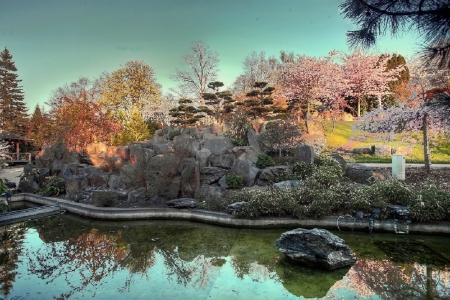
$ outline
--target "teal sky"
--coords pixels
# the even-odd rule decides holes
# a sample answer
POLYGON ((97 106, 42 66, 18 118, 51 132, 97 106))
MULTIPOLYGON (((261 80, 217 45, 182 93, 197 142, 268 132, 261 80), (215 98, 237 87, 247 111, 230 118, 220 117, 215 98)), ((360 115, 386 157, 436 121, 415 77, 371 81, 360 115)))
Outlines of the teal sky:
MULTIPOLYGON (((93 0, 89 1, 67 0, 0 0, 0 48, 8 47, 16 64, 25 94, 25 98, 31 113, 36 105, 47 101, 52 91, 81 77, 95 78, 105 71, 110 72, 116 70, 130 60, 142 60, 153 68, 157 79, 165 92, 176 85, 167 75, 174 74, 175 68, 182 68, 182 56, 188 53, 191 42, 200 41, 219 54, 219 80, 229 86, 241 72, 243 59, 253 51, 265 51, 267 55, 278 55, 281 50, 313 56, 323 56, 333 49, 349 52, 345 38, 345 31, 355 29, 355 25, 341 17, 338 7, 342 0, 229 0, 225 1, 211 0, 93 0)), ((397 53, 410 58, 417 50, 418 46, 414 36, 407 34, 400 38, 392 39, 388 37, 380 39, 378 47, 371 51, 397 53)))

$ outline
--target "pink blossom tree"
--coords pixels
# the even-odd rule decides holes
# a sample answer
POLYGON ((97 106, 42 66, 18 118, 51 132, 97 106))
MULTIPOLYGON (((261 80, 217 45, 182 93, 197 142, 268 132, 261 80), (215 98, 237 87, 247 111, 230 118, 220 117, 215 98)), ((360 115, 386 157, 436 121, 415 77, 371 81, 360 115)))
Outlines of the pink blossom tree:
POLYGON ((318 58, 306 56, 299 56, 296 61, 287 65, 282 71, 279 77, 278 83, 279 89, 277 89, 276 96, 285 97, 290 111, 298 113, 305 109, 305 121, 308 132, 308 120, 311 116, 311 110, 314 109, 320 113, 328 112, 332 110, 343 113, 344 108, 349 107, 342 96, 346 88, 346 82, 342 75, 342 70, 340 66, 334 62, 337 52, 332 51, 328 57, 322 58, 318 58))
POLYGON ((378 98, 378 108, 382 108, 382 97, 391 94, 389 86, 389 82, 397 80, 398 76, 403 69, 403 65, 390 70, 386 70, 387 62, 391 56, 385 55, 381 58, 378 56, 366 54, 359 50, 357 50, 350 54, 341 54, 340 58, 342 62, 342 70, 344 79, 348 87, 344 95, 356 101, 356 109, 358 119, 361 115, 361 105, 364 100, 364 96, 373 96, 378 98))

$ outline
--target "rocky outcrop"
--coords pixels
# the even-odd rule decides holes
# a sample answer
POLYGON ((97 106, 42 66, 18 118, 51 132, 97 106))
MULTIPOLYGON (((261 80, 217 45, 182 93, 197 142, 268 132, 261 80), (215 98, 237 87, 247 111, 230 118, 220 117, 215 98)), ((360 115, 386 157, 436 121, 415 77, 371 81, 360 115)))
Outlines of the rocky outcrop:
POLYGON ((288 166, 274 166, 270 167, 267 167, 261 171, 261 172, 257 181, 257 185, 262 186, 266 186, 283 180, 292 175, 292 168, 288 166))
POLYGON ((244 185, 248 187, 253 186, 257 177, 258 176, 260 171, 255 165, 255 164, 248 160, 239 158, 235 160, 231 168, 231 173, 238 175, 242 177, 244 182, 244 185))
POLYGON ((345 244, 344 240, 323 229, 313 229, 311 230, 299 228, 284 233, 276 240, 276 248, 288 257, 292 261, 312 267, 323 268, 321 269, 332 270, 356 263, 356 257, 349 247, 345 244))

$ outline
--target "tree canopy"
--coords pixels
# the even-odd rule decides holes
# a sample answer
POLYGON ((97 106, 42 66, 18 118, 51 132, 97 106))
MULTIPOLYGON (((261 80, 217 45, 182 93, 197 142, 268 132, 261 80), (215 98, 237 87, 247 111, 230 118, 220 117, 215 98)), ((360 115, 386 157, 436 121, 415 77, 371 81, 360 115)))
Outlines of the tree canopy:
POLYGON ((27 108, 24 102, 24 96, 22 88, 19 84, 22 81, 18 79, 17 69, 8 48, 5 47, 3 51, 0 54, 0 125, 2 129, 16 134, 23 135, 26 133, 27 108))
POLYGON ((388 1, 384 0, 346 0, 340 5, 341 13, 344 17, 353 21, 360 29, 347 32, 348 43, 352 46, 356 46, 369 47, 375 45, 379 36, 384 35, 390 31, 393 36, 399 36, 403 31, 410 30, 414 30, 421 35, 424 46, 424 56, 431 62, 441 67, 450 68, 450 4, 448 0, 392 0, 388 1))

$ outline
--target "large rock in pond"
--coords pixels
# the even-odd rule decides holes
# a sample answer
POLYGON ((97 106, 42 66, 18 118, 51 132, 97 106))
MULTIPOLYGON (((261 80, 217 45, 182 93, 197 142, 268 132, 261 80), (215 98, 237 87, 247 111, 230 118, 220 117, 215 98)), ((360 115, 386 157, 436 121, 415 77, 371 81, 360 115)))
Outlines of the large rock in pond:
POLYGON ((284 254, 291 260, 298 263, 313 267, 323 268, 321 269, 331 270, 354 264, 356 261, 356 257, 349 247, 345 244, 344 240, 336 236, 324 229, 313 229, 311 230, 299 228, 284 233, 276 240, 276 248, 284 254))

